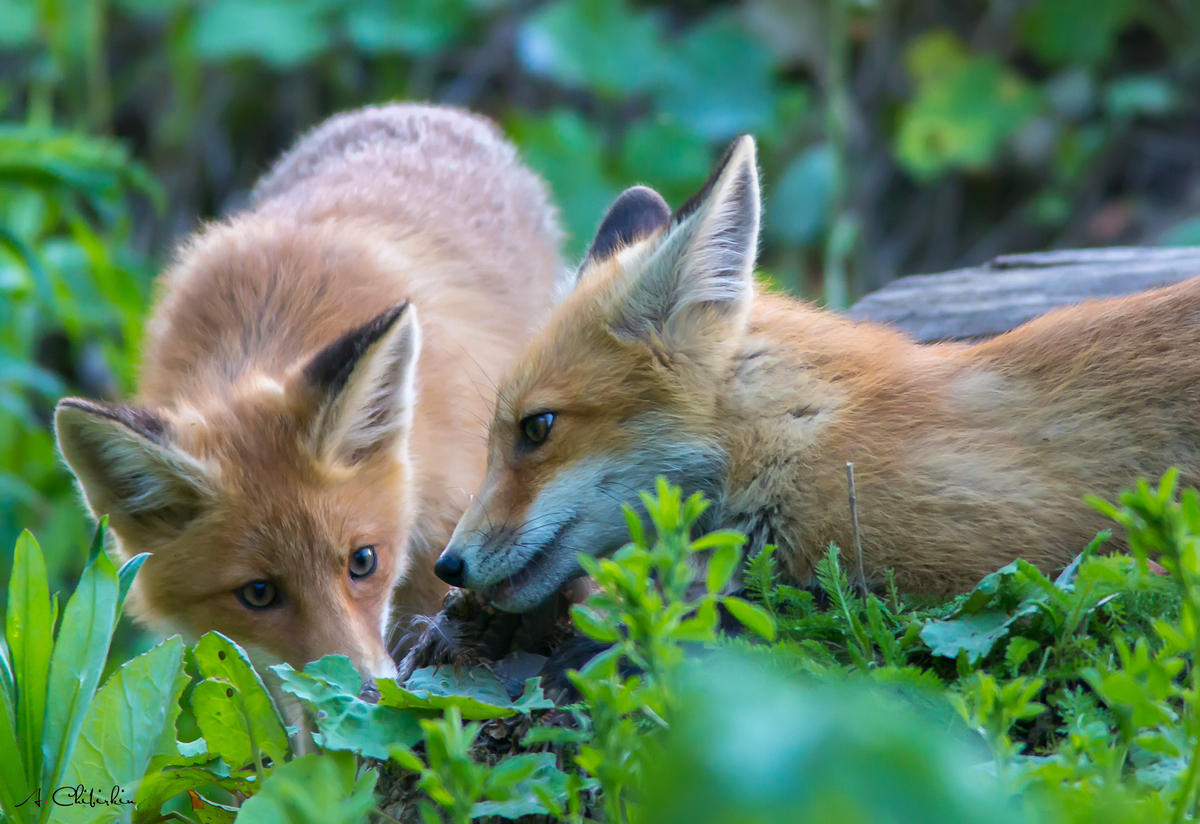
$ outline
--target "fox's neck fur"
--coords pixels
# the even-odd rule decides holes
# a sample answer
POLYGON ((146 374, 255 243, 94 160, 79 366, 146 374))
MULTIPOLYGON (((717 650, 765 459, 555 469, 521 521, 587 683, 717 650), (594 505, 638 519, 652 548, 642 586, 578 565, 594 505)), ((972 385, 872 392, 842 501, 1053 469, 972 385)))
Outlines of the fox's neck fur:
POLYGON ((919 345, 892 329, 845 319, 784 298, 759 293, 719 397, 713 428, 728 457, 728 473, 720 512, 727 525, 746 530, 756 544, 776 543, 790 575, 805 582, 832 541, 846 553, 853 547, 845 463, 853 462, 863 551, 868 570, 896 569, 900 589, 927 589, 929 581, 942 581, 946 591, 962 591, 1018 553, 1049 569, 1083 548, 1107 522, 1082 502, 1089 492, 1110 498, 1140 476, 1155 477, 1177 463, 1184 484, 1200 482, 1200 364, 1187 354, 1200 350, 1200 279, 1149 294, 1064 308, 983 344, 919 345))

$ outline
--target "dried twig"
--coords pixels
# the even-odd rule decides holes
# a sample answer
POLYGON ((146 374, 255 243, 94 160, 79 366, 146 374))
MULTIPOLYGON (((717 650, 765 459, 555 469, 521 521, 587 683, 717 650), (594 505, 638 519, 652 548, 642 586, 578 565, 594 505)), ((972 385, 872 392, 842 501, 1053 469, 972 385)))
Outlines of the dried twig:
POLYGON ((854 477, 853 462, 847 462, 846 466, 849 489, 849 501, 857 566, 857 586, 860 596, 865 600, 868 593, 859 528, 856 493, 854 477))

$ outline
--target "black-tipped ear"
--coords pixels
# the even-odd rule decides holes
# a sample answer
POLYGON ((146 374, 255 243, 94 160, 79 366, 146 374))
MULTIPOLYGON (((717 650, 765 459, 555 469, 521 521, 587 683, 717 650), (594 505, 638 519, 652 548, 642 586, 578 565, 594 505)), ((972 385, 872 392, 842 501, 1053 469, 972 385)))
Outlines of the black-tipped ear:
POLYGON ((760 209, 755 143, 749 136, 735 140, 706 185, 671 220, 652 254, 628 274, 629 287, 614 308, 613 327, 619 334, 638 337, 655 334, 677 340, 705 340, 711 337, 711 323, 743 325, 753 298, 753 268, 757 244, 760 209))
POLYGON ((415 309, 406 303, 382 313, 367 323, 349 332, 314 355, 304 368, 304 379, 323 397, 312 434, 314 451, 324 457, 346 465, 357 463, 406 434, 410 426, 415 398, 415 369, 420 347, 420 331, 415 309))
POLYGON ((670 220, 671 212, 664 199, 653 189, 643 186, 634 186, 624 191, 607 211, 580 268, 581 272, 588 264, 607 258, 621 248, 632 244, 649 236, 670 220))
POLYGON ((126 405, 97 403, 68 397, 59 402, 55 416, 55 427, 60 451, 79 481, 90 509, 98 517, 108 513, 117 529, 148 529, 173 532, 183 529, 214 498, 212 478, 199 462, 171 444, 167 422, 151 410, 126 405))
POLYGON ((344 388, 355 367, 362 357, 382 336, 386 334, 409 307, 409 303, 405 302, 387 310, 361 326, 349 331, 315 355, 304 369, 305 377, 313 387, 325 392, 336 393, 344 388))

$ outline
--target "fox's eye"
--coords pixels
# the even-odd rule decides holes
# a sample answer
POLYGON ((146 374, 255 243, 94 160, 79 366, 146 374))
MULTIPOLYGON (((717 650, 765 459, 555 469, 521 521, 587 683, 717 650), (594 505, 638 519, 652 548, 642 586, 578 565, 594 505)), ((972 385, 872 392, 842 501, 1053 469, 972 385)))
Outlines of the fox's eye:
POLYGON ((252 610, 262 610, 275 606, 279 599, 277 588, 272 583, 265 581, 255 581, 245 585, 236 591, 236 595, 243 605, 252 610))
POLYGON ((531 447, 541 445, 548 436, 554 420, 554 413, 544 412, 524 417, 520 424, 521 431, 525 441, 525 445, 531 447))
POLYGON ((350 555, 349 572, 352 578, 362 578, 370 575, 375 571, 377 564, 377 554, 374 546, 361 546, 350 555))

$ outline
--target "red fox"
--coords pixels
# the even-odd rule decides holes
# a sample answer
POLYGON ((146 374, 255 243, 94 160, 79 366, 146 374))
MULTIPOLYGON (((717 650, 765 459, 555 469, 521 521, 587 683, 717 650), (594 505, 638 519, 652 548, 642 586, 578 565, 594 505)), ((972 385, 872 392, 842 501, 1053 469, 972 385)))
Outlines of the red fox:
POLYGON ((431 568, 485 468, 485 430, 496 381, 551 306, 561 273, 560 229, 544 185, 488 120, 449 108, 397 104, 336 116, 305 136, 256 184, 250 210, 202 229, 182 245, 163 279, 146 337, 138 397, 132 406, 64 399, 55 413, 60 448, 95 515, 108 514, 122 553, 151 552, 130 597, 133 614, 156 629, 193 636, 216 629, 245 645, 258 660, 300 665, 330 653, 347 654, 367 675, 384 676, 395 672, 387 645, 392 599, 401 616, 435 612, 446 589, 431 568))
POLYGON ((1053 312, 986 343, 922 346, 889 327, 854 321, 757 288, 752 276, 761 210, 754 141, 740 138, 705 188, 673 215, 658 194, 641 186, 624 192, 607 214, 568 294, 501 384, 489 434, 487 475, 434 568, 444 581, 475 591, 503 611, 526 612, 580 573, 577 554, 609 554, 628 540, 619 503, 632 503, 659 475, 713 500, 708 525, 742 529, 750 538, 750 550, 772 543, 787 575, 806 584, 830 542, 852 548, 846 462, 854 463, 864 569, 876 585, 889 568, 903 591, 930 593, 961 592, 1018 555, 1046 569, 1065 563, 1106 525, 1083 501, 1087 492, 1113 497, 1120 487, 1178 464, 1185 484, 1200 481, 1200 358, 1200 279, 1130 298, 1091 302, 1053 312))

